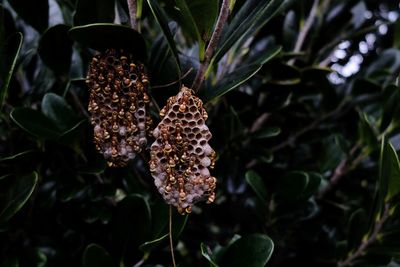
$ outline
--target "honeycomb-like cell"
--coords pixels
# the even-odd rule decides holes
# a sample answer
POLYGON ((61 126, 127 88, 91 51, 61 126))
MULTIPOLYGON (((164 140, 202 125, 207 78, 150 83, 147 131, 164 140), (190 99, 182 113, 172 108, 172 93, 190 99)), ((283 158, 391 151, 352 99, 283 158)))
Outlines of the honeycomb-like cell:
POLYGON ((94 140, 97 150, 103 154, 110 167, 118 167, 125 166, 130 160, 134 158, 136 153, 140 153, 147 143, 147 138, 146 134, 151 134, 150 128, 152 121, 150 117, 146 112, 146 106, 149 102, 149 97, 146 93, 149 81, 144 69, 144 65, 134 60, 131 55, 122 50, 110 49, 102 53, 99 53, 94 56, 90 65, 86 81, 90 91, 88 110, 91 114, 91 123, 94 128, 94 140))
POLYGON ((208 203, 213 202, 215 197, 216 178, 211 176, 209 170, 214 167, 216 156, 215 152, 208 143, 212 135, 205 123, 208 116, 199 98, 195 96, 192 90, 182 86, 181 91, 175 96, 169 98, 165 107, 160 111, 160 115, 163 119, 154 130, 153 134, 156 140, 151 147, 151 159, 149 163, 151 172, 156 186, 167 203, 176 207, 180 213, 190 213, 193 204, 206 198, 208 203))

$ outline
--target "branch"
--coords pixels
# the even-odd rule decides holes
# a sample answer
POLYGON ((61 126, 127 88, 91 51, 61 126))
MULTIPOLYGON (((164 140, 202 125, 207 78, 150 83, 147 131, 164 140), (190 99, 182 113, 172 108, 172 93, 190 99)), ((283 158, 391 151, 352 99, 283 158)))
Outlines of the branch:
POLYGON ((131 26, 134 30, 137 30, 137 20, 136 16, 137 12, 137 4, 136 0, 127 0, 128 7, 129 11, 131 26))
MULTIPOLYGON (((319 0, 314 0, 313 5, 311 9, 308 17, 304 25, 299 33, 295 46, 294 51, 292 52, 296 53, 300 52, 303 45, 307 36, 307 35, 311 28, 318 11, 319 0)), ((294 59, 291 59, 288 64, 291 65, 294 63, 294 59)))
POLYGON ((218 19, 214 30, 209 43, 207 47, 203 61, 201 63, 195 79, 192 85, 192 89, 197 92, 201 86, 204 80, 206 71, 208 68, 212 57, 220 39, 222 32, 224 26, 228 18, 229 14, 229 8, 230 0, 223 0, 218 19))
POLYGON ((375 222, 373 231, 368 239, 362 241, 361 243, 355 252, 348 255, 348 257, 343 261, 337 263, 337 267, 342 267, 351 266, 354 262, 357 259, 365 254, 366 249, 374 243, 377 239, 379 234, 382 229, 384 224, 389 217, 390 215, 390 206, 389 204, 385 204, 384 211, 381 218, 375 222))

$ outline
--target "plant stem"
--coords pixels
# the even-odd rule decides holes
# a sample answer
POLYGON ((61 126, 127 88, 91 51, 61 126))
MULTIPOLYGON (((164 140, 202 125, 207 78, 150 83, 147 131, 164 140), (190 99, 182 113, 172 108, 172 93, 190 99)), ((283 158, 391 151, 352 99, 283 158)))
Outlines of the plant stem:
MULTIPOLYGON (((296 53, 300 52, 303 45, 307 36, 307 35, 311 28, 317 14, 319 2, 319 0, 314 0, 313 5, 311 9, 308 17, 304 25, 299 33, 296 43, 295 42, 295 47, 293 52, 296 53)), ((291 66, 294 62, 294 58, 287 63, 291 66)))
POLYGON ((174 251, 173 241, 172 230, 172 207, 170 204, 169 213, 169 235, 170 247, 171 255, 172 259, 173 267, 176 267, 176 265, 174 251))
POLYGON ((136 16, 137 12, 137 4, 136 0, 127 0, 128 7, 129 11, 131 26, 134 30, 137 30, 137 20, 136 16))
POLYGON ((228 18, 230 12, 229 8, 230 0, 223 0, 218 19, 214 30, 209 43, 207 47, 203 61, 201 63, 195 79, 192 85, 192 89, 197 92, 201 86, 204 80, 206 71, 208 68, 212 57, 220 39, 222 32, 224 26, 228 18))
POLYGON ((390 206, 389 204, 385 204, 384 211, 381 218, 379 220, 375 221, 374 228, 371 234, 368 239, 362 241, 361 243, 355 252, 348 255, 348 257, 343 261, 337 263, 337 267, 344 267, 349 266, 353 264, 355 260, 364 255, 366 249, 376 241, 380 232, 382 229, 384 224, 389 217, 390 215, 390 206))

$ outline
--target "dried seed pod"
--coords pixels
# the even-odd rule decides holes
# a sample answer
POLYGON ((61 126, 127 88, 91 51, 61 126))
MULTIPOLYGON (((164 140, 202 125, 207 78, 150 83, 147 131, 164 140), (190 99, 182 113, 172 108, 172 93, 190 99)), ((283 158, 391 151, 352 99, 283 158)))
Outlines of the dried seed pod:
POLYGON ((146 134, 150 132, 150 128, 152 121, 150 117, 146 112, 146 105, 148 101, 147 89, 148 79, 144 69, 144 65, 134 60, 132 55, 120 49, 109 49, 104 52, 95 55, 90 65, 86 82, 91 91, 90 92, 89 104, 88 109, 91 114, 91 122, 94 128, 94 140, 96 147, 104 156, 107 161, 109 166, 115 167, 124 166, 135 156, 135 153, 140 153, 147 143, 146 134))
POLYGON ((210 170, 215 162, 216 154, 208 143, 212 135, 205 123, 207 116, 200 99, 196 97, 191 89, 183 87, 177 96, 170 97, 160 114, 163 119, 154 130, 153 134, 156 140, 151 147, 151 152, 150 169, 156 186, 167 203, 176 207, 180 213, 190 213, 193 204, 201 200, 206 199, 208 203, 213 202, 215 197, 216 178, 210 176, 210 170))

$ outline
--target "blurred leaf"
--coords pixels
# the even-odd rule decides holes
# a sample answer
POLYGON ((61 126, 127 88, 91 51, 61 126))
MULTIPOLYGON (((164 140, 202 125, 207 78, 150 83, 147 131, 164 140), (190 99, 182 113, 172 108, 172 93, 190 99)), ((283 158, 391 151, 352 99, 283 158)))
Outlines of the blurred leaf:
POLYGON ((294 171, 289 173, 279 180, 278 185, 278 189, 276 193, 277 198, 285 202, 292 203, 299 201, 303 201, 309 198, 318 190, 321 180, 321 176, 315 173, 307 173, 298 171, 294 171))
POLYGON ((39 45, 38 52, 43 62, 57 74, 68 74, 71 65, 72 47, 73 43, 68 34, 69 28, 71 27, 63 24, 59 24, 50 28, 45 31, 40 40, 39 45))
POLYGON ((358 126, 359 136, 361 143, 365 145, 369 150, 369 151, 373 151, 375 149, 377 142, 377 138, 373 128, 366 114, 361 114, 363 115, 360 115, 359 125, 358 126))
POLYGON ((267 23, 271 19, 285 8, 289 4, 290 0, 271 0, 267 1, 247 0, 245 3, 237 14, 233 18, 228 28, 224 33, 221 39, 220 43, 213 59, 214 62, 219 62, 220 60, 233 45, 240 40, 247 40, 249 36, 253 35, 267 23))
POLYGON ((40 112, 29 108, 25 108, 15 108, 11 111, 10 116, 13 121, 20 127, 29 133, 39 138, 50 139, 55 139, 61 134, 58 128, 51 119, 48 118, 40 112))
POLYGON ((66 102, 64 98, 53 93, 47 93, 43 98, 41 105, 41 107, 43 114, 53 121, 53 122, 61 132, 64 132, 71 129, 73 127, 80 121, 76 113, 72 109, 70 105, 66 102))
POLYGON ((81 25, 94 23, 107 22, 113 22, 115 17, 115 10, 114 6, 115 4, 115 0, 78 0, 77 2, 75 15, 74 16, 74 25, 81 25))
POLYGON ((269 260, 273 252, 274 248, 274 243, 268 236, 260 234, 251 234, 253 235, 246 236, 239 239, 229 246, 224 254, 220 263, 221 266, 238 267, 248 266, 255 267, 264 267, 269 260))
POLYGON ((207 260, 210 264, 211 267, 218 267, 218 265, 217 265, 212 257, 210 249, 203 243, 202 242, 200 246, 201 248, 201 253, 203 257, 207 259, 207 260))
POLYGON ((102 155, 98 154, 95 155, 97 156, 92 159, 93 158, 89 158, 89 160, 87 164, 79 169, 78 172, 82 174, 92 174, 94 175, 103 173, 107 167, 107 165, 106 161, 102 155))
POLYGON ((265 128, 258 131, 253 134, 252 137, 256 139, 260 139, 269 138, 277 136, 281 133, 281 129, 277 127, 268 127, 270 128, 265 128))
POLYGON ((1 202, 0 213, 0 223, 3 223, 7 221, 17 213, 24 205, 28 200, 32 194, 35 188, 38 181, 38 174, 35 172, 31 173, 31 174, 24 176, 9 177, 6 179, 1 180, 1 183, 6 183, 1 186, 3 189, 0 195, 1 202))
POLYGON ((38 0, 34 1, 18 0, 9 0, 9 2, 12 7, 25 22, 40 32, 44 32, 48 27, 49 15, 49 7, 48 0, 38 0))
POLYGON ((162 243, 168 239, 169 235, 170 234, 166 234, 158 238, 146 242, 141 245, 140 246, 140 251, 141 249, 144 253, 148 253, 156 248, 162 243))
POLYGON ((124 49, 133 54, 136 59, 143 61, 146 59, 146 47, 145 42, 141 34, 129 27, 110 23, 97 23, 95 24, 90 24, 82 26, 73 27, 69 31, 71 38, 83 45, 96 50, 102 51, 111 48, 119 48, 124 49))
POLYGON ((112 262, 112 258, 104 248, 96 244, 89 244, 84 251, 83 256, 83 267, 110 267, 114 266, 112 262))
POLYGON ((0 109, 2 108, 6 98, 8 89, 14 70, 21 47, 22 43, 23 37, 21 33, 15 33, 6 39, 4 43, 0 43, 0 56, 1 60, 0 67, 0 109))
POLYGON ((13 257, 8 255, 7 259, 5 259, 0 262, 0 266, 5 267, 17 267, 21 266, 19 264, 19 260, 15 257, 13 257))
POLYGON ((283 31, 284 39, 283 37, 284 43, 284 47, 285 51, 290 51, 294 49, 294 48, 298 33, 296 17, 296 13, 292 10, 291 10, 286 14, 285 19, 283 25, 283 31))
POLYGON ((181 68, 178 53, 173 36, 169 28, 168 24, 168 20, 164 12, 155 0, 147 0, 147 2, 152 12, 164 35, 167 40, 168 45, 173 55, 174 61, 175 61, 179 71, 179 75, 180 77, 181 68))
POLYGON ((257 173, 252 170, 248 171, 247 170, 245 177, 246 181, 251 187, 263 203, 266 203, 267 201, 268 195, 265 184, 264 183, 261 178, 257 173))

